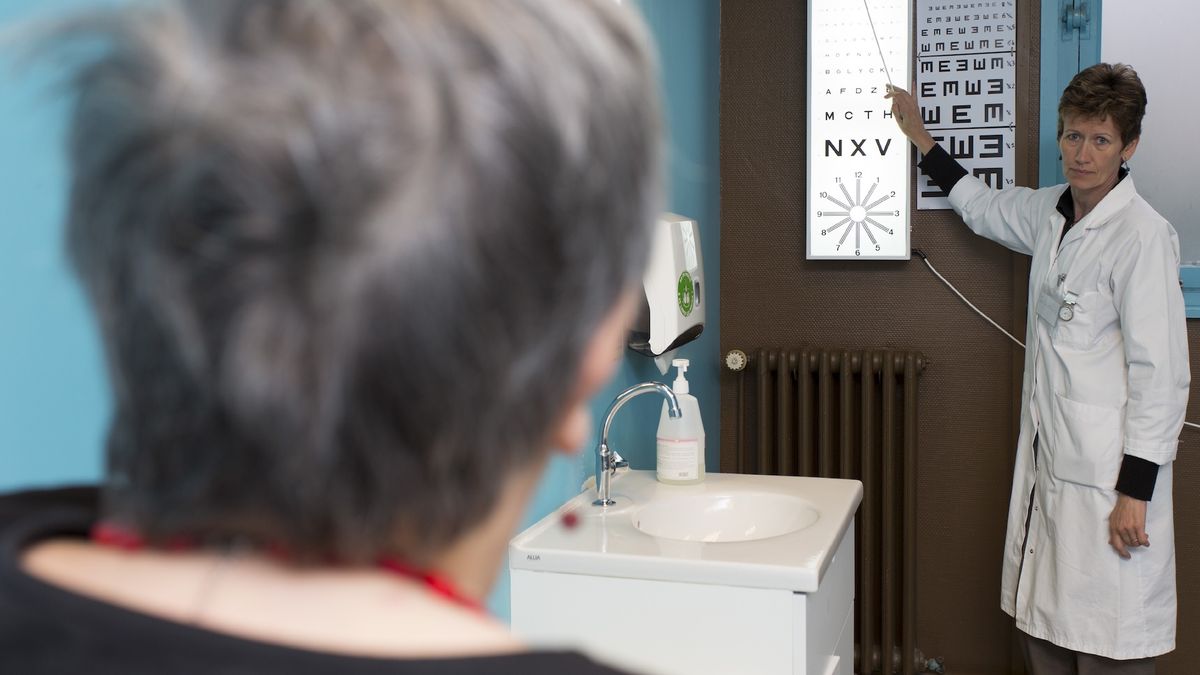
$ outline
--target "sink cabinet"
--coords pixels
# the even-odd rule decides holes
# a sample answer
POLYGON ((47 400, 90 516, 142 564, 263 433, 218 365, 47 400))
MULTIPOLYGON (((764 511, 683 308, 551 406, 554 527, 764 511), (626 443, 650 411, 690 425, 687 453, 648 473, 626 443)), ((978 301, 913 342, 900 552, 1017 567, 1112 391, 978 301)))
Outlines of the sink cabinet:
POLYGON ((853 675, 853 648, 854 538, 852 532, 844 537, 816 592, 807 593, 779 590, 512 569, 512 629, 519 636, 538 646, 579 648, 601 661, 639 673, 666 675, 853 675))
POLYGON ((745 476, 707 481, 706 488, 668 488, 655 484, 647 477, 621 477, 615 485, 625 505, 598 515, 584 507, 595 495, 585 493, 563 507, 584 513, 579 526, 566 531, 553 514, 514 539, 510 547, 512 629, 518 636, 539 647, 581 649, 596 659, 633 672, 660 675, 853 675, 854 513, 861 498, 861 485, 854 481, 745 476), (652 501, 679 496, 679 489, 714 494, 764 488, 808 498, 821 516, 812 526, 790 534, 741 543, 710 543, 653 537, 636 529, 639 509, 652 501))

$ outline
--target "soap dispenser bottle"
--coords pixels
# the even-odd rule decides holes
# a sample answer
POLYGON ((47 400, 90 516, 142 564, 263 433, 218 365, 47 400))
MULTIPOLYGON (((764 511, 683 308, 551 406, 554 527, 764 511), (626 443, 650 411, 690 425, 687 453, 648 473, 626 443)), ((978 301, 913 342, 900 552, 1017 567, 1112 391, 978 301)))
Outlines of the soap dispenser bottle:
POLYGON ((657 479, 663 483, 675 485, 697 484, 705 477, 705 436, 697 398, 689 393, 690 387, 685 375, 690 363, 687 359, 673 359, 672 364, 679 371, 672 388, 677 398, 682 414, 679 418, 670 418, 667 405, 664 401, 657 433, 657 479))

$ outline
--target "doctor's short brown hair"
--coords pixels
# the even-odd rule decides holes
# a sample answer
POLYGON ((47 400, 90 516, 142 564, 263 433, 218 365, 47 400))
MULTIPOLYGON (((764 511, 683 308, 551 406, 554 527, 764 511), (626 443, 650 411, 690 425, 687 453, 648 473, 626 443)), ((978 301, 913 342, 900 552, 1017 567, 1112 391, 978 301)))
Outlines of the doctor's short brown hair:
POLYGON ((1127 145, 1140 136, 1142 120, 1145 114, 1147 98, 1145 89, 1135 70, 1126 64, 1116 64, 1100 63, 1087 68, 1076 74, 1063 92, 1058 109, 1057 137, 1061 138, 1066 116, 1080 116, 1090 119, 1100 119, 1110 117, 1121 134, 1122 144, 1127 145))

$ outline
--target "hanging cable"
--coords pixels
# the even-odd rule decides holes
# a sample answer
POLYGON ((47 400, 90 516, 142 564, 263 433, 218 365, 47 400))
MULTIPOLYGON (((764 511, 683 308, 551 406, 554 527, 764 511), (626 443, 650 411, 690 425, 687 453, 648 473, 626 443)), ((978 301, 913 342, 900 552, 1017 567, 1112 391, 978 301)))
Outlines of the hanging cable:
MULTIPOLYGON (((912 253, 919 256, 932 273, 956 295, 973 310, 1020 347, 1024 349, 1025 345, 972 303, 950 282, 935 269, 929 261, 927 255, 920 249, 913 248, 912 253)), ((1189 427, 1200 429, 1200 424, 1193 423, 1185 421, 1183 424, 1189 427)))
POLYGON ((935 269, 929 261, 927 255, 920 249, 912 249, 912 253, 920 257, 925 264, 935 276, 939 279, 966 304, 980 316, 1018 345, 1024 350, 1025 345, 1019 340, 993 320, 985 313, 968 300, 961 292, 935 269))

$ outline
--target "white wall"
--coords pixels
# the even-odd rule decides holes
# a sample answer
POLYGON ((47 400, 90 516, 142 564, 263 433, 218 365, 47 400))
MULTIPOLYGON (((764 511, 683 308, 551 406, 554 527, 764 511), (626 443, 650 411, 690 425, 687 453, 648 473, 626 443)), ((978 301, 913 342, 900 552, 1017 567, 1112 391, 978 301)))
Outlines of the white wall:
POLYGON ((1127 63, 1136 69, 1147 90, 1148 102, 1141 143, 1130 165, 1140 194, 1175 227, 1180 235, 1182 262, 1200 264, 1200 152, 1200 130, 1197 126, 1196 113, 1200 108, 1200 84, 1195 73, 1195 61, 1200 52, 1196 28, 1200 23, 1200 4, 1192 0, 1155 0, 1151 3, 1121 0, 1103 2, 1101 55, 1103 61, 1127 63))

